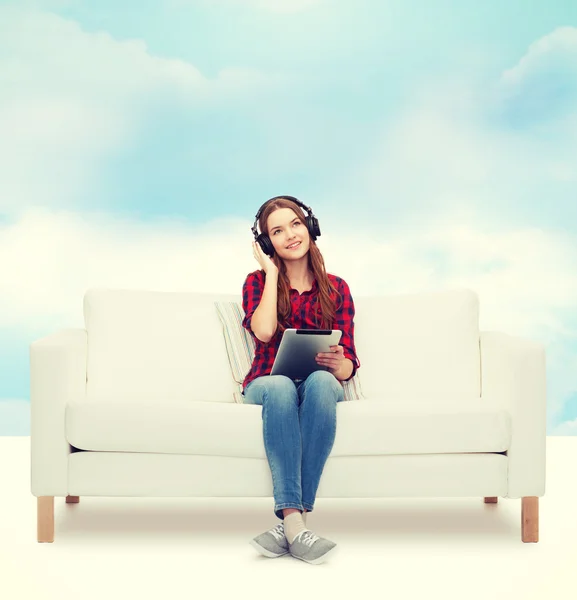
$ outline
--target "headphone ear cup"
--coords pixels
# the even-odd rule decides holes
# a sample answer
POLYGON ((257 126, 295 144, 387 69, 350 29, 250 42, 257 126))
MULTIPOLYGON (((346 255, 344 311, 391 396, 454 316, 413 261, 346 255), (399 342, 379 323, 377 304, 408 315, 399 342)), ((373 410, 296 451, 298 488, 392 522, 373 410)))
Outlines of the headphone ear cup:
POLYGON ((313 241, 316 241, 317 237, 321 235, 320 229, 318 224, 318 220, 316 217, 306 216, 307 227, 310 235, 313 241))
POLYGON ((260 234, 256 239, 264 253, 271 257, 274 255, 274 247, 268 235, 264 234, 260 234))

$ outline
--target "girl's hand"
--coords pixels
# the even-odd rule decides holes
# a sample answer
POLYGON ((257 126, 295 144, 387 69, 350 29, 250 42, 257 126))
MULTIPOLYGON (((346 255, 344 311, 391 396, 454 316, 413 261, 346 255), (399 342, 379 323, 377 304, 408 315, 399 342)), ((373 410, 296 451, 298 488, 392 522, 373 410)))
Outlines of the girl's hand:
POLYGON ((329 371, 333 373, 337 372, 341 367, 345 359, 344 354, 344 348, 339 345, 335 345, 330 347, 332 352, 326 353, 318 353, 316 356, 316 360, 318 364, 329 367, 329 371))
POLYGON ((274 271, 278 272, 278 268, 268 255, 263 251, 259 243, 255 239, 252 243, 253 249, 253 254, 255 258, 263 270, 264 270, 265 274, 274 271))

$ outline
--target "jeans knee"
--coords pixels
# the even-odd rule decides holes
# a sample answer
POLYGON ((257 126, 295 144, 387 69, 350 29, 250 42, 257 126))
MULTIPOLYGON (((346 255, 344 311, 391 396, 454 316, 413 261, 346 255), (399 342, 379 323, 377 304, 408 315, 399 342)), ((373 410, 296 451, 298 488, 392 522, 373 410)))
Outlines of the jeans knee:
POLYGON ((328 386, 336 391, 341 387, 342 387, 340 383, 334 375, 330 371, 318 370, 311 373, 307 379, 307 382, 316 383, 324 386, 328 386))
POLYGON ((335 399, 337 403, 344 399, 344 390, 339 380, 329 371, 314 371, 307 379, 306 383, 316 388, 318 386, 321 390, 319 397, 319 401, 333 402, 335 399))
POLYGON ((323 381, 329 381, 333 379, 336 379, 332 373, 330 371, 326 370, 317 370, 310 374, 308 379, 309 379, 316 381, 316 380, 323 381))
POLYGON ((266 385, 268 393, 277 398, 296 398, 298 395, 296 386, 292 379, 284 375, 272 375, 267 378, 268 380, 266 385))
POLYGON ((274 387, 278 389, 297 389, 292 379, 287 376, 283 375, 271 375, 268 377, 269 381, 269 385, 274 387))

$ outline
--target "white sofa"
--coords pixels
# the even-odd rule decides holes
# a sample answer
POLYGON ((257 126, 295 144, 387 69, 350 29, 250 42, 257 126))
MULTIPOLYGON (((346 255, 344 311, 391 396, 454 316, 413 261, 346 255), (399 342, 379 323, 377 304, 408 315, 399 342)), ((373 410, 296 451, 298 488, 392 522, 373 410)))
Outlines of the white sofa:
MULTIPOLYGON (((233 391, 238 388, 232 377, 221 323, 215 309, 214 300, 242 302, 240 295, 125 290, 89 289, 84 296, 85 328, 61 330, 30 344, 31 410, 31 493, 37 497, 38 542, 54 542, 54 497, 65 497, 67 503, 78 502, 80 496, 197 497, 270 497, 272 514, 272 481, 263 443, 261 406, 233 402, 233 391)), ((365 399, 337 404, 337 434, 318 489, 317 498, 477 497, 487 503, 502 498, 522 499, 521 541, 538 542, 538 499, 545 491, 546 412, 545 351, 539 343, 498 332, 479 331, 479 301, 474 291, 462 289, 426 293, 355 298, 355 344, 361 364, 358 374, 365 399)))

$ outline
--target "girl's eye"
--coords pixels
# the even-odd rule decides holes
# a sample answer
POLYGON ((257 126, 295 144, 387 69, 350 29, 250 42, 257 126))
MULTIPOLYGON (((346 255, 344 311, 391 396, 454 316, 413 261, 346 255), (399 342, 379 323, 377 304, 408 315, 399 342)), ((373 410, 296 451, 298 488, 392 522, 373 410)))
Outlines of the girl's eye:
MULTIPOLYGON (((294 225, 300 225, 300 221, 295 221, 294 225)), ((275 230, 273 233, 273 235, 275 235, 281 230, 275 230)))

